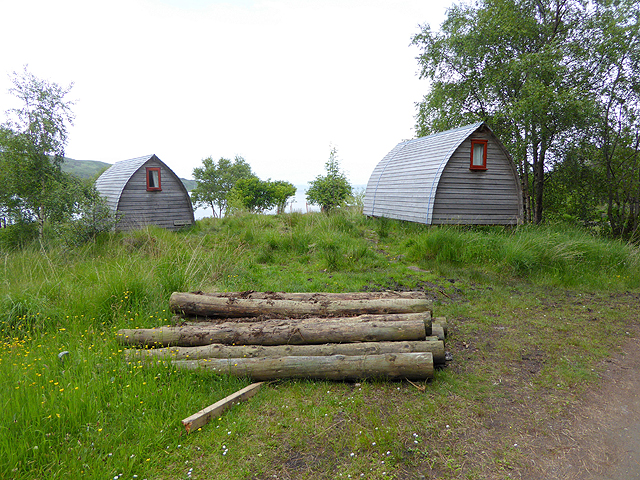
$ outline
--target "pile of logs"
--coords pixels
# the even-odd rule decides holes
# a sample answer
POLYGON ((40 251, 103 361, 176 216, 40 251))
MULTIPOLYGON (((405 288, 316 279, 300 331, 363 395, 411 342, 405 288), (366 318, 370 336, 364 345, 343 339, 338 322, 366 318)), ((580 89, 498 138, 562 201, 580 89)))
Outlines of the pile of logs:
POLYGON ((444 341, 446 333, 446 318, 432 318, 430 301, 418 293, 381 292, 332 294, 326 293, 264 293, 254 292, 206 294, 198 293, 173 293, 169 302, 172 311, 177 314, 180 325, 146 329, 124 329, 117 333, 122 344, 144 348, 127 350, 130 358, 161 357, 169 360, 178 367, 191 369, 202 368, 221 374, 249 377, 256 381, 284 378, 313 378, 337 380, 353 380, 372 377, 394 379, 422 380, 433 377, 434 365, 445 363, 444 341))

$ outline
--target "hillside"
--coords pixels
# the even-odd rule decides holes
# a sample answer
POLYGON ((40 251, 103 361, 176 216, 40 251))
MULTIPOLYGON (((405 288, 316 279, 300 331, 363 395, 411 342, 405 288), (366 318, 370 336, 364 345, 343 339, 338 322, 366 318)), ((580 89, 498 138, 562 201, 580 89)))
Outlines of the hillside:
MULTIPOLYGON (((112 165, 105 162, 89 160, 76 160, 65 157, 64 162, 62 166, 62 170, 83 179, 95 179, 108 168, 112 165)), ((195 180, 180 178, 187 189, 189 191, 193 190, 196 186, 195 180)))
POLYGON ((89 160, 76 160, 65 157, 64 162, 62 166, 62 170, 83 179, 91 179, 96 177, 112 165, 105 162, 89 160))

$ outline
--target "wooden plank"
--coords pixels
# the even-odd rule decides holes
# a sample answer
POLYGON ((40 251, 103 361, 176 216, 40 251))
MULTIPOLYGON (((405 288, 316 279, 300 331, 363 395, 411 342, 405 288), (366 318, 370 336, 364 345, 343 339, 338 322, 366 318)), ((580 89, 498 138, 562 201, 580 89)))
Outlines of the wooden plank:
POLYGON ((200 428, 211 420, 211 418, 218 416, 233 405, 247 400, 256 394, 264 382, 258 382, 250 385, 199 411, 183 420, 182 422, 188 435, 192 430, 200 428))

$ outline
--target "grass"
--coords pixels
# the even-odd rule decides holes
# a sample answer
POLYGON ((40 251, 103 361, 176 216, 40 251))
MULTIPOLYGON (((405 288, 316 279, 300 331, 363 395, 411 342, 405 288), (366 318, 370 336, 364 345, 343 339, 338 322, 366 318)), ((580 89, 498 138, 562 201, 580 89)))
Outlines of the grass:
POLYGON ((0 478, 61 478, 80 474, 85 478, 224 478, 233 479, 302 478, 503 478, 532 467, 527 452, 544 433, 546 418, 569 411, 596 382, 604 360, 616 350, 638 318, 640 275, 638 248, 560 226, 504 228, 427 227, 346 213, 329 216, 318 214, 270 216, 249 215, 201 221, 189 231, 173 233, 155 229, 105 235, 96 242, 74 250, 52 244, 1 253, 0 266, 0 478), (172 290, 354 291, 387 289, 419 289, 434 300, 435 314, 449 317, 451 334, 447 344, 455 360, 420 391, 409 383, 288 381, 271 384, 246 404, 239 405, 195 434, 185 436, 179 420, 246 385, 250 381, 175 370, 168 363, 128 363, 113 333, 119 328, 156 326, 169 323, 168 300, 172 290))

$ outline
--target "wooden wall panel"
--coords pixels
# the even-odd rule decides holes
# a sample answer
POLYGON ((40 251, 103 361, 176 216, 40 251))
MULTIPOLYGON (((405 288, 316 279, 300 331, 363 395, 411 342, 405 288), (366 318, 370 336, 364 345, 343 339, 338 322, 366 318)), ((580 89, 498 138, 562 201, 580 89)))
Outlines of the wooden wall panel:
POLYGON ((516 177, 510 160, 496 142, 492 135, 476 133, 461 144, 451 157, 442 174, 434 202, 432 224, 492 224, 513 225, 519 223, 520 213, 520 194, 516 177), (488 140, 487 157, 487 170, 470 170, 471 138, 484 138, 488 140))

